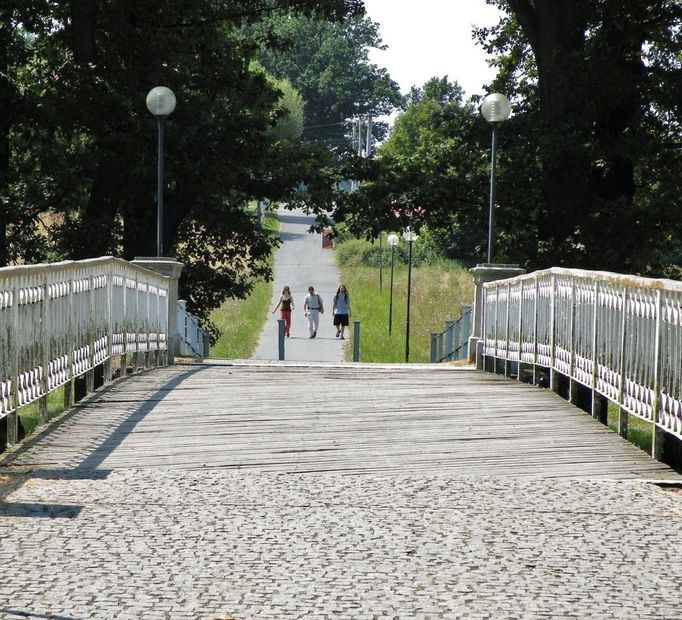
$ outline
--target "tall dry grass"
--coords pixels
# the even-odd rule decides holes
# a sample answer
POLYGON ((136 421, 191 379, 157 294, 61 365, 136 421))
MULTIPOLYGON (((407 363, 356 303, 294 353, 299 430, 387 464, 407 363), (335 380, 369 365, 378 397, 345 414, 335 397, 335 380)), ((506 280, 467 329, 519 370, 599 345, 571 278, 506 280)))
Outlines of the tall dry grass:
MULTIPOLYGON (((383 267, 382 287, 380 291, 379 267, 341 266, 342 277, 350 292, 352 305, 351 323, 356 320, 360 320, 361 342, 360 360, 366 362, 404 362, 406 350, 407 278, 408 268, 397 264, 394 270, 392 328, 389 336, 390 282, 390 268, 383 267)), ((435 265, 420 266, 412 269, 410 316, 410 362, 425 363, 430 362, 430 333, 443 331, 445 321, 459 318, 461 305, 472 304, 474 292, 471 274, 455 261, 442 261, 435 265)), ((347 358, 352 359, 352 346, 347 346, 347 358)))

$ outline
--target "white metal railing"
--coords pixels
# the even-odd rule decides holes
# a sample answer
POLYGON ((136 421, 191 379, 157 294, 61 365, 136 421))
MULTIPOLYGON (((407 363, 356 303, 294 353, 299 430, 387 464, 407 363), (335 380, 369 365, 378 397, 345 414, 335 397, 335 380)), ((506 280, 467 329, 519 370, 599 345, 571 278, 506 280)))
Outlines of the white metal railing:
POLYGON ((607 398, 628 413, 651 422, 656 428, 682 438, 682 283, 670 280, 645 278, 601 272, 553 268, 546 270, 484 284, 483 355, 513 363, 535 365, 557 372, 607 398))
POLYGON ((208 334, 200 327, 199 318, 187 312, 185 300, 178 300, 177 305, 177 319, 178 331, 180 336, 179 349, 179 355, 191 357, 191 356, 208 357, 210 345, 208 334))
POLYGON ((111 357, 167 351, 169 278, 119 259, 104 257, 82 261, 0 268, 0 418, 16 413, 18 408, 46 396, 51 391, 105 363, 111 375, 111 357))

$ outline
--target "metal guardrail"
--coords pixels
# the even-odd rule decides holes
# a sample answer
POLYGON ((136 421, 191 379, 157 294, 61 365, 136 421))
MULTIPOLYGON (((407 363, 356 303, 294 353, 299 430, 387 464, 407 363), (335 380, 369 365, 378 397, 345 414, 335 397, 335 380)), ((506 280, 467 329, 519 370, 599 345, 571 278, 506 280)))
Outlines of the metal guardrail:
POLYGON ((431 354, 430 359, 431 363, 468 359, 468 354, 469 338, 471 334, 472 306, 466 305, 461 307, 461 315, 459 319, 445 322, 445 329, 441 332, 433 332, 431 335, 431 354))
POLYGON ((178 300, 177 311, 177 317, 178 331, 180 336, 179 351, 179 355, 188 357, 195 356, 204 358, 209 356, 210 343, 208 335, 200 326, 198 317, 186 312, 186 300, 178 300))
POLYGON ((82 261, 0 268, 0 419, 7 417, 7 443, 16 443, 18 428, 17 409, 39 399, 41 422, 45 421, 47 394, 64 385, 69 385, 68 394, 72 395, 74 378, 84 375, 90 392, 94 381, 94 368, 103 364, 105 381, 112 377, 112 357, 123 357, 121 368, 125 374, 126 356, 133 355, 136 367, 139 355, 154 355, 156 364, 162 363, 161 355, 167 350, 169 278, 122 260, 110 256, 82 261))
POLYGON ((627 432, 627 413, 648 421, 654 426, 652 453, 658 459, 663 441, 658 431, 664 431, 682 439, 682 283, 670 280, 642 278, 611 273, 553 268, 547 270, 484 284, 482 350, 483 360, 492 360, 493 371, 498 371, 497 364, 502 362, 505 374, 516 372, 519 379, 526 365, 535 373, 541 368, 547 369, 551 388, 555 388, 561 374, 569 379, 571 394, 578 385, 592 390, 593 416, 598 396, 615 403, 621 410, 620 430, 627 432))

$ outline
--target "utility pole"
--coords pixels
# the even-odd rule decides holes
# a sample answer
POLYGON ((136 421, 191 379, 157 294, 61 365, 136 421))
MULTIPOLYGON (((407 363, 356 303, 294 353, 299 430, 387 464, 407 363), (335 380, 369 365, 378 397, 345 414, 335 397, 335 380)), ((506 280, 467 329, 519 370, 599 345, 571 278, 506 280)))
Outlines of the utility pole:
POLYGON ((369 115, 366 120, 366 156, 368 159, 371 155, 372 143, 371 136, 372 138, 372 119, 369 115))
MULTIPOLYGON (((358 157, 362 157, 367 158, 371 156, 373 144, 372 143, 372 119, 370 115, 366 117, 359 117, 351 119, 351 141, 352 149, 357 153, 358 157)), ((350 181, 351 191, 359 186, 359 182, 352 180, 350 181)))
POLYGON ((358 128, 358 148, 357 153, 359 157, 362 157, 362 146, 363 142, 362 137, 362 126, 363 122, 362 118, 358 118, 357 120, 358 128))

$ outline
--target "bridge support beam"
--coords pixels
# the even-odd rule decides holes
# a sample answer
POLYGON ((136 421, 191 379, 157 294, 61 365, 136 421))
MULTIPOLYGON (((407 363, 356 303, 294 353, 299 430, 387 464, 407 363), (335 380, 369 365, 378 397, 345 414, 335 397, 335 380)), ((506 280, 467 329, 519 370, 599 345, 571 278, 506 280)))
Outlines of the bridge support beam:
POLYGON ((484 323, 484 290, 483 285, 488 282, 510 278, 526 273, 525 269, 513 264, 496 264, 487 263, 478 265, 470 270, 474 280, 475 294, 471 335, 469 339, 469 361, 476 362, 477 368, 481 369, 483 365, 482 358, 482 339, 484 323), (481 342, 481 346, 479 350, 479 342, 481 342))
POLYGON ((608 411, 609 401, 607 397, 599 393, 594 388, 591 392, 591 416, 605 425, 608 425, 608 411))
POLYGON ((167 357, 169 366, 174 364, 175 356, 179 354, 180 338, 177 319, 178 286, 179 278, 184 265, 181 263, 171 258, 161 257, 136 257, 131 263, 170 278, 168 294, 168 319, 167 342, 167 357))

